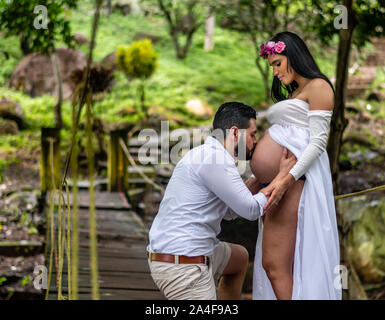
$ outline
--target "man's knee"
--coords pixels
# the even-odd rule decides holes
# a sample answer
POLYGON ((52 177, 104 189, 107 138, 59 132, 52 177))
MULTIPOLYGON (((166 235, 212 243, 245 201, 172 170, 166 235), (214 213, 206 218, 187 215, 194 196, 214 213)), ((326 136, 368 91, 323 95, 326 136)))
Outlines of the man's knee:
POLYGON ((246 271, 249 261, 249 255, 247 249, 241 245, 229 243, 231 250, 231 256, 227 265, 224 271, 224 274, 234 274, 244 272, 246 271))

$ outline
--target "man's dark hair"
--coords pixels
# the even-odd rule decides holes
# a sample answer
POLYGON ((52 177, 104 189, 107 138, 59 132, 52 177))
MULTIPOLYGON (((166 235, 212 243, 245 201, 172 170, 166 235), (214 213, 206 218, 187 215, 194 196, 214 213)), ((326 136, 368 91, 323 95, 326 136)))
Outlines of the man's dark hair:
POLYGON ((220 106, 215 115, 213 123, 213 130, 219 129, 223 131, 224 137, 226 137, 226 130, 232 128, 230 127, 235 126, 241 129, 245 129, 249 128, 250 124, 250 119, 256 119, 256 111, 251 107, 242 103, 238 102, 226 102, 220 106))

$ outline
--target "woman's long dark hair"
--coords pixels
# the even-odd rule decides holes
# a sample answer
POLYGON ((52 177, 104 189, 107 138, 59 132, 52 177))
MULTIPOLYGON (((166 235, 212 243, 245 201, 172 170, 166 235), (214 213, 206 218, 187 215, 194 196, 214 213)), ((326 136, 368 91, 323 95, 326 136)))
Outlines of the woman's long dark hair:
MULTIPOLYGON (((328 82, 334 91, 333 85, 330 81, 320 70, 305 43, 299 36, 291 32, 282 32, 275 35, 270 41, 276 42, 280 41, 284 42, 286 46, 284 51, 279 54, 284 55, 287 57, 288 72, 291 67, 296 73, 305 78, 311 79, 320 78, 328 82)), ((288 98, 294 90, 298 88, 298 83, 294 81, 288 85, 283 85, 275 75, 272 83, 271 96, 273 101, 276 102, 284 100, 288 98), (288 95, 286 95, 284 91, 287 91, 288 95)))

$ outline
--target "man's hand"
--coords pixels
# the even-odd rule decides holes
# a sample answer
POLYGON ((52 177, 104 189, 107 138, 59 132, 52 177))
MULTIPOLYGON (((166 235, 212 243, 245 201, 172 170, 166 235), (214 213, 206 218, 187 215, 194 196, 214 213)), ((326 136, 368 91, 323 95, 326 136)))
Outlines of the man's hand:
POLYGON ((258 178, 253 177, 246 179, 245 183, 247 187, 253 195, 257 194, 261 188, 261 185, 257 179, 258 178))
POLYGON ((267 213, 274 207, 278 205, 279 202, 289 187, 294 181, 294 177, 288 173, 295 164, 297 160, 293 153, 288 150, 284 148, 280 162, 280 171, 278 175, 274 179, 265 189, 261 190, 271 194, 263 210, 267 213))

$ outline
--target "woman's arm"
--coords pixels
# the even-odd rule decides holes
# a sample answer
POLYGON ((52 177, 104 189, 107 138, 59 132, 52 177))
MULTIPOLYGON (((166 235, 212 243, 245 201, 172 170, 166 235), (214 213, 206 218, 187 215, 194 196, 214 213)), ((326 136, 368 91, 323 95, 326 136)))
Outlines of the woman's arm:
POLYGON ((278 204, 284 194, 293 182, 294 182, 307 172, 314 162, 326 149, 332 113, 332 109, 334 102, 334 94, 331 88, 327 82, 321 79, 315 79, 309 86, 308 96, 309 98, 309 111, 308 116, 309 120, 310 138, 308 146, 306 148, 296 164, 285 177, 276 183, 276 187, 264 208, 267 211, 274 205, 278 204))

